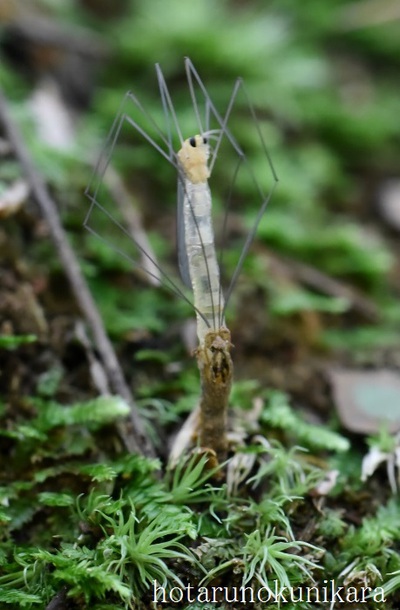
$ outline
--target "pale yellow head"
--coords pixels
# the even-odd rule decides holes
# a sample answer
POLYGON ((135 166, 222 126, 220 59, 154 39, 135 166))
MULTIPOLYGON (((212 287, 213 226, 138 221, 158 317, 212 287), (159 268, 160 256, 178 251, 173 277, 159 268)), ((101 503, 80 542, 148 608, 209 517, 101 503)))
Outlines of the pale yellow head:
POLYGON ((180 165, 187 179, 194 184, 204 183, 208 180, 210 173, 207 164, 210 152, 210 150, 207 138, 200 135, 196 135, 184 141, 181 148, 177 154, 180 165))

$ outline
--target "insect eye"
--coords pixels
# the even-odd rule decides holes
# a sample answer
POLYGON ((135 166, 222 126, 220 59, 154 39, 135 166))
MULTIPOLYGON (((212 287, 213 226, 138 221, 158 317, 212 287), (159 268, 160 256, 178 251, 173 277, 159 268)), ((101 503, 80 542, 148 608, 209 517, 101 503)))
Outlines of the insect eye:
POLYGON ((192 147, 196 147, 196 141, 195 137, 191 137, 189 141, 189 142, 192 147))
POLYGON ((208 139, 205 137, 203 137, 203 143, 206 144, 208 143, 208 139))

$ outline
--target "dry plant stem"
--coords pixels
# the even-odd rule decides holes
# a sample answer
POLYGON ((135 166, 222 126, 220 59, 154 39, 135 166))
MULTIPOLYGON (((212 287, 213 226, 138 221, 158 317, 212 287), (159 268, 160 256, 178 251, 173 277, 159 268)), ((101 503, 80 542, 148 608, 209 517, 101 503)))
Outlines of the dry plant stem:
POLYGON ((364 0, 356 3, 352 2, 345 5, 339 13, 339 24, 344 31, 349 31, 369 27, 374 27, 395 21, 400 19, 400 4, 394 0, 364 0))
POLYGON ((117 427, 127 449, 132 452, 141 453, 150 457, 154 457, 154 450, 146 434, 140 417, 112 346, 105 331, 102 320, 80 269, 78 262, 68 241, 59 218, 55 202, 50 196, 43 180, 37 171, 20 134, 11 117, 5 97, 0 90, 0 119, 4 126, 5 132, 25 173, 27 181, 44 217, 48 223, 53 241, 56 247, 73 292, 81 310, 85 317, 90 328, 97 348, 103 361, 111 386, 115 392, 122 396, 131 405, 131 424, 125 432, 126 425, 117 427))
POLYGON ((230 339, 230 333, 228 329, 222 328, 217 331, 210 331, 206 334, 204 342, 196 351, 201 380, 200 419, 200 448, 209 449, 215 452, 219 462, 224 461, 227 456, 227 416, 229 399, 233 376, 233 365, 230 350, 232 346, 230 339))
POLYGON ((197 432, 199 429, 200 409, 200 405, 197 405, 193 411, 189 415, 179 430, 173 442, 169 453, 168 462, 168 468, 172 469, 176 467, 182 455, 188 452, 194 441, 197 437, 197 432))
POLYGON ((63 587, 49 603, 44 610, 67 610, 68 606, 68 602, 67 593, 68 591, 66 587, 63 587))
POLYGON ((39 13, 34 7, 29 7, 34 4, 21 2, 10 6, 9 14, 2 18, 3 24, 10 26, 17 35, 19 39, 23 39, 25 44, 37 45, 61 51, 77 53, 86 58, 102 60, 106 59, 110 53, 108 46, 102 38, 96 35, 89 28, 80 27, 76 24, 72 27, 68 27, 60 22, 39 13))

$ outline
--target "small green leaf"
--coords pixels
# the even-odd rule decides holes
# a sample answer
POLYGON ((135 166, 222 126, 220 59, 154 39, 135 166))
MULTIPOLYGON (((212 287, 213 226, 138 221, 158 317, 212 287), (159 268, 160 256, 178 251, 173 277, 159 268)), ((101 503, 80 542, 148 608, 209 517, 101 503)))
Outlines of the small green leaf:
POLYGON ((339 452, 347 452, 351 444, 348 439, 326 428, 307 423, 290 407, 286 395, 281 392, 277 391, 269 393, 270 398, 269 403, 263 412, 261 417, 261 421, 277 428, 293 434, 297 441, 307 447, 311 447, 339 452))
POLYGON ((58 388, 63 375, 63 370, 60 366, 55 366, 41 375, 40 376, 38 381, 37 390, 38 394, 44 397, 50 397, 54 396, 58 388))
POLYGON ((281 292, 272 297, 271 308, 272 313, 279 315, 289 315, 301 311, 318 311, 330 313, 342 313, 348 310, 349 306, 348 300, 343 298, 337 298, 318 295, 306 290, 293 290, 281 292))
POLYGON ((73 497, 65 493, 47 492, 43 492, 39 494, 38 499, 41 504, 48 506, 61 507, 65 507, 74 505, 75 501, 73 497))
POLYGON ((158 362, 162 364, 167 364, 170 359, 169 355, 165 352, 159 350, 151 349, 144 349, 137 352, 135 356, 135 361, 149 361, 158 362))
POLYGON ((80 468, 79 469, 80 472, 89 476, 95 481, 101 482, 104 481, 111 481, 115 479, 117 475, 117 473, 114 468, 106 464, 94 464, 92 465, 87 465, 80 468))
POLYGON ((15 349, 21 345, 33 343, 33 342, 37 341, 37 337, 34 335, 0 335, 0 348, 11 350, 15 349))
POLYGON ((125 417, 130 413, 130 408, 127 402, 119 396, 102 396, 84 403, 77 403, 66 410, 70 413, 68 417, 71 423, 90 423, 105 424, 110 423, 120 418, 125 417))
POLYGON ((43 599, 36 595, 30 594, 25 591, 20 590, 16 589, 10 589, 6 590, 0 590, 0 602, 7 604, 13 604, 12 608, 23 607, 28 606, 31 604, 43 604, 43 599))

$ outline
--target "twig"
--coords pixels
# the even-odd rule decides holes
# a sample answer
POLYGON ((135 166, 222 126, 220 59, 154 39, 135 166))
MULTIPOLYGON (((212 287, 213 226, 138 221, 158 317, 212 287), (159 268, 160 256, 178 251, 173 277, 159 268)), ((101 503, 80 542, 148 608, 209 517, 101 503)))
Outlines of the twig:
POLYGON ((83 322, 80 320, 76 323, 74 331, 76 338, 84 348, 89 365, 92 381, 98 393, 105 396, 110 394, 109 381, 104 367, 99 359, 94 352, 92 344, 87 334, 87 329, 83 322))
POLYGON ((0 218, 5 218, 12 215, 18 211, 26 200, 29 194, 29 189, 25 181, 17 178, 13 183, 8 185, 7 189, 0 196, 0 218))
POLYGON ((69 606, 67 596, 67 588, 63 587, 52 599, 47 606, 45 610, 68 610, 69 606))
POLYGON ((9 18, 1 20, 18 39, 30 44, 51 47, 61 50, 80 54, 81 56, 93 59, 104 60, 110 53, 108 46, 100 36, 96 36, 93 32, 76 24, 72 27, 67 27, 48 17, 40 15, 33 11, 27 14, 26 7, 23 7, 23 9, 15 12, 10 12, 9 18))
POLYGON ((200 418, 200 406, 198 405, 190 413, 179 430, 173 442, 169 453, 168 462, 168 468, 175 469, 182 455, 188 451, 198 433, 200 418))
POLYGON ((53 241, 56 247, 65 271, 78 304, 87 321, 92 333, 95 343, 103 361, 111 386, 115 392, 122 396, 131 405, 131 426, 127 436, 120 425, 119 430, 129 451, 143 454, 150 457, 155 455, 152 445, 146 434, 140 417, 129 388, 126 382, 111 343, 105 331, 102 320, 80 269, 79 264, 65 234, 57 212, 56 204, 49 194, 43 179, 37 171, 17 127, 12 120, 5 97, 0 90, 0 119, 3 123, 5 132, 25 173, 27 181, 44 217, 48 223, 53 241))
POLYGON ((347 3, 339 13, 339 20, 338 24, 341 30, 348 31, 385 25, 400 20, 400 4, 395 0, 363 0, 357 2, 347 3))

